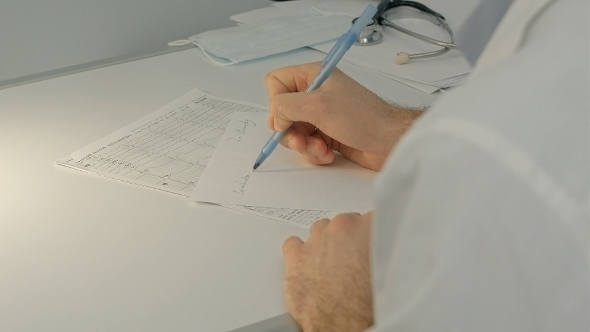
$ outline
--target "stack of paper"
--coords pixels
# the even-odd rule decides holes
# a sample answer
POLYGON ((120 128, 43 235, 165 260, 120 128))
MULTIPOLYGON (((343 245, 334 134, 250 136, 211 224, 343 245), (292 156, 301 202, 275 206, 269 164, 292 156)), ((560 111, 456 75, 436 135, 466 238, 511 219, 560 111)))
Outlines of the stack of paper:
POLYGON ((206 169, 191 196, 192 200, 222 204, 260 206, 280 208, 316 210, 326 210, 344 212, 368 212, 372 206, 371 185, 375 172, 364 168, 338 155, 333 163, 323 166, 311 165, 298 153, 280 146, 274 151, 256 171, 252 170, 253 164, 261 149, 273 133, 267 126, 267 113, 240 112, 235 114, 206 169))
POLYGON ((265 107, 238 101, 219 98, 195 89, 178 99, 104 138, 87 146, 56 162, 60 165, 130 183, 191 197, 196 201, 214 203, 228 208, 277 220, 308 228, 315 220, 332 217, 341 212, 365 212, 371 209, 371 183, 375 172, 363 168, 341 157, 329 166, 316 166, 307 164, 300 155, 279 146, 275 151, 256 172, 252 172, 253 163, 261 148, 272 134, 266 125, 267 114, 265 107))
MULTIPOLYGON (((441 56, 418 60, 413 60, 404 65, 398 65, 395 61, 395 57, 398 52, 405 52, 410 54, 434 51, 441 48, 422 41, 390 28, 382 27, 383 41, 379 44, 367 46, 353 46, 345 55, 343 59, 371 71, 420 90, 427 93, 432 93, 442 88, 449 88, 463 83, 472 68, 459 51, 452 50, 441 56)), ((268 18, 295 14, 321 4, 321 8, 331 8, 330 12, 350 15, 351 21, 363 11, 367 4, 363 1, 345 0, 301 0, 303 1, 275 2, 272 6, 232 16, 231 19, 240 23, 247 24, 262 21, 268 18)), ((417 19, 396 20, 395 24, 438 40, 450 41, 448 34, 444 29, 429 22, 417 19)), ((313 45, 312 48, 328 53, 335 41, 313 45)))

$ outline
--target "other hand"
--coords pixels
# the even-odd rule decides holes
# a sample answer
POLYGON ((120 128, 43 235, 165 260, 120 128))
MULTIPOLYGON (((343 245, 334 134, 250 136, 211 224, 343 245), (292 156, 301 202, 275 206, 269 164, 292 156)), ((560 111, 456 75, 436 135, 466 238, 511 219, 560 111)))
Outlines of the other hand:
POLYGON ((307 242, 303 242, 299 237, 294 236, 287 239, 282 246, 286 265, 285 276, 285 297, 288 310, 304 331, 361 331, 371 326, 373 321, 372 299, 369 257, 369 244, 372 213, 362 215, 355 213, 337 215, 333 220, 321 219, 312 224, 307 242))

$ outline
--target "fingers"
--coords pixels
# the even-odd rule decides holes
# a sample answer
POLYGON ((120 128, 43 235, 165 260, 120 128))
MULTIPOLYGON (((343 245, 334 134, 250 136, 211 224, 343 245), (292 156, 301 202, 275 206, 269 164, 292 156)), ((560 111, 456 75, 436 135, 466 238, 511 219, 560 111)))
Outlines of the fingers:
POLYGON ((270 128, 276 131, 283 131, 287 129, 295 122, 304 122, 311 123, 317 126, 316 120, 322 107, 318 101, 314 100, 315 93, 296 92, 294 93, 287 93, 275 95, 276 96, 270 98, 269 112, 269 124, 270 128))
POLYGON ((299 153, 305 156, 306 160, 312 164, 321 165, 331 163, 335 157, 334 152, 328 145, 322 136, 317 132, 310 130, 309 124, 299 123, 295 123, 289 130, 281 142, 282 145, 299 153))
POLYGON ((283 131, 289 128, 294 121, 302 121, 292 117, 300 110, 300 106, 307 104, 299 101, 301 98, 305 99, 305 94, 297 92, 304 92, 321 67, 320 62, 296 66, 286 67, 275 70, 267 74, 265 78, 265 82, 270 103, 269 127, 276 131, 283 131), (286 116, 283 114, 290 114, 286 116))
POLYGON ((299 237, 295 236, 291 236, 284 242, 282 247, 283 255, 285 258, 286 262, 291 262, 293 257, 298 253, 301 247, 304 243, 299 237))
POLYGON ((316 75, 320 68, 320 62, 312 63, 303 65, 286 67, 272 71, 266 75, 265 80, 269 99, 278 94, 280 94, 305 91, 313 78, 316 75))
POLYGON ((282 68, 269 73, 265 79, 270 99, 268 126, 275 131, 280 132, 289 130, 283 139, 281 144, 304 155, 306 160, 310 163, 318 165, 328 164, 334 161, 334 153, 322 136, 316 131, 317 119, 326 118, 322 111, 327 103, 321 95, 310 93, 301 93, 313 79, 320 67, 319 63, 282 68))
MULTIPOLYGON (((296 236, 291 236, 285 240, 282 247, 283 255, 285 259, 289 265, 296 261, 305 242, 300 238, 296 236)), ((321 233, 326 226, 330 223, 330 219, 321 219, 316 221, 311 225, 310 230, 310 239, 316 236, 321 233)))
POLYGON ((313 164, 320 165, 328 164, 333 162, 335 157, 333 148, 328 145, 326 141, 317 130, 316 132, 306 138, 306 151, 305 155, 308 162, 313 164))
POLYGON ((315 221, 310 227, 310 236, 317 234, 323 230, 330 222, 330 220, 326 218, 315 221))
POLYGON ((295 268, 301 263, 301 259, 305 252, 304 247, 309 245, 313 247, 326 241, 325 234, 328 233, 335 234, 354 233, 358 236, 370 231, 370 226, 373 212, 369 212, 364 215, 352 212, 353 213, 345 213, 337 215, 331 220, 326 218, 318 220, 311 224, 309 235, 307 242, 296 236, 292 236, 285 240, 282 247, 283 255, 289 269, 295 268))
MULTIPOLYGON (((296 236, 291 236, 284 241, 282 248, 283 254, 286 260, 290 261, 298 255, 301 249, 305 242, 300 238, 296 236)), ((315 221, 310 227, 310 239, 315 236, 321 233, 326 226, 330 223, 330 220, 326 218, 315 221)))

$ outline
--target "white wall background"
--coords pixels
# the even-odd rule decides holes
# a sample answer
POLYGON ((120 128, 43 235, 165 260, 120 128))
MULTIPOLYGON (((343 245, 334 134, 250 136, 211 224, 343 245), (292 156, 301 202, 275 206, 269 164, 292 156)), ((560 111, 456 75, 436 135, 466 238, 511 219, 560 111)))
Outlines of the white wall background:
POLYGON ((231 15, 270 5, 270 0, 70 0, 0 0, 0 82, 63 68, 111 58, 125 56, 134 57, 161 52, 168 49, 167 42, 188 37, 207 30, 236 25, 229 19, 231 15))

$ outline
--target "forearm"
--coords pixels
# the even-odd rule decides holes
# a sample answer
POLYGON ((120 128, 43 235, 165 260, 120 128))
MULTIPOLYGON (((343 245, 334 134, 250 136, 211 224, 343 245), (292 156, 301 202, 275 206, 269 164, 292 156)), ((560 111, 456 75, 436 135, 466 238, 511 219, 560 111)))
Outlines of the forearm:
POLYGON ((425 109, 411 108, 404 107, 397 105, 393 104, 389 104, 391 109, 390 113, 390 125, 392 129, 391 132, 393 144, 392 148, 397 142, 406 132, 419 117, 424 113, 425 109))

